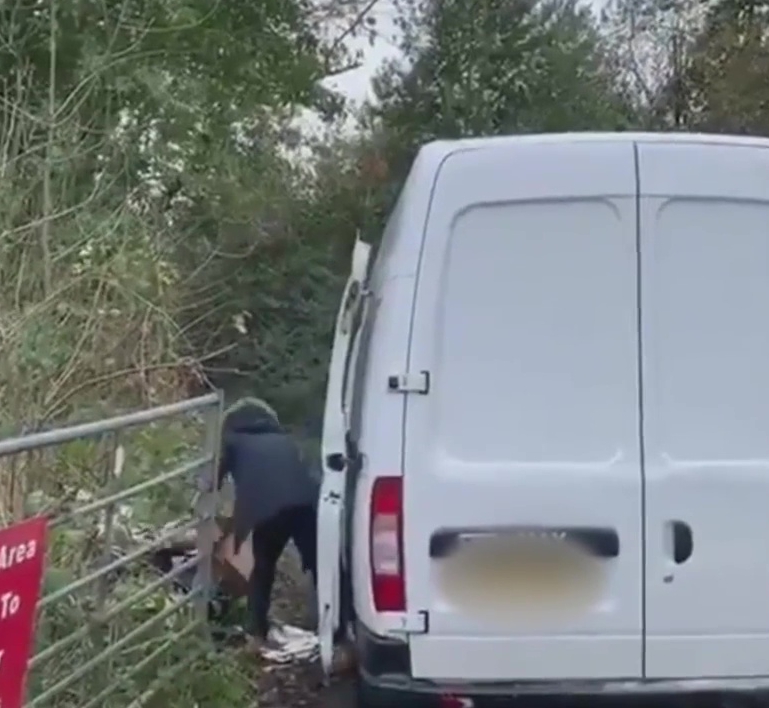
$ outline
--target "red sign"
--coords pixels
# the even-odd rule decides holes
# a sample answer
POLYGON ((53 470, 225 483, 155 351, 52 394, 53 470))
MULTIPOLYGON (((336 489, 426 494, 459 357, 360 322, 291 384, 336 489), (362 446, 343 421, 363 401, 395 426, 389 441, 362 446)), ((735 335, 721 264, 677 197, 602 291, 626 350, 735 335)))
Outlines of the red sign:
POLYGON ((0 530, 0 708, 21 708, 24 703, 24 692, 28 661, 33 642, 36 608, 42 582, 45 554, 47 519, 38 517, 0 530))

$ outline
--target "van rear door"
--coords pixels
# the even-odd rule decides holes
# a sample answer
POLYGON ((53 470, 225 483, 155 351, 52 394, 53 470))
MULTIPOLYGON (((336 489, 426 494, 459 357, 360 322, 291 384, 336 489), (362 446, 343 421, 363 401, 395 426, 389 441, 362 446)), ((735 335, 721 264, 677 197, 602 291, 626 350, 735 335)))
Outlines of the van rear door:
POLYGON ((642 480, 639 432, 637 257, 637 191, 634 148, 631 142, 508 142, 456 152, 445 160, 437 178, 423 242, 408 370, 429 372, 429 394, 406 396, 404 475, 404 541, 408 611, 427 613, 428 632, 409 637, 413 676, 420 678, 480 681, 568 678, 625 678, 642 676, 642 480))
POLYGON ((348 468, 347 439, 349 424, 351 390, 347 385, 348 373, 354 370, 357 351, 357 336, 365 303, 365 286, 370 256, 370 245, 356 239, 352 256, 351 272, 345 287, 337 316, 327 384, 321 445, 323 472, 319 501, 317 527, 318 536, 317 545, 318 561, 317 578, 318 629, 321 664, 326 675, 330 674, 333 657, 333 637, 340 624, 340 606, 341 572, 348 468))
POLYGON ((769 494, 769 276, 769 148, 731 144, 664 144, 657 141, 639 144, 645 462, 646 466, 646 665, 648 678, 747 676, 769 675, 769 514, 766 507, 769 494))

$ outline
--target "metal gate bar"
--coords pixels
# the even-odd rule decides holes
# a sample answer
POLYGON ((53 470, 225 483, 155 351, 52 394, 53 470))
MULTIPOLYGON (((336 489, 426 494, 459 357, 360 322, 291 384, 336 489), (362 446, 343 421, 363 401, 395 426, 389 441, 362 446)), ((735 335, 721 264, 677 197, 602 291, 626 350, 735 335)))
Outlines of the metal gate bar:
POLYGON ((61 444, 79 439, 92 437, 140 426, 186 413, 201 411, 210 408, 221 409, 221 396, 218 392, 175 403, 155 407, 96 421, 29 434, 0 441, 0 457, 30 450, 34 450, 61 444))
MULTIPOLYGON (((220 394, 210 394, 198 398, 127 414, 99 421, 46 431, 0 441, 0 458, 59 445, 82 439, 111 437, 113 455, 117 460, 120 432, 187 414, 203 415, 205 428, 200 455, 170 470, 160 470, 150 479, 86 502, 49 520, 51 528, 56 529, 88 515, 103 514, 104 524, 98 539, 101 550, 97 567, 43 597, 38 604, 38 611, 46 612, 91 585, 95 586, 95 606, 89 610, 90 620, 38 652, 30 661, 30 670, 48 672, 45 664, 55 658, 64 656, 95 632, 101 636, 92 653, 65 675, 52 677, 53 683, 29 698, 25 708, 59 707, 65 705, 69 708, 98 708, 109 697, 145 672, 139 695, 125 696, 129 708, 139 708, 195 658, 188 653, 168 666, 152 670, 152 666, 179 647, 198 648, 196 654, 208 651, 207 614, 211 588, 213 536, 210 532, 216 507, 217 487, 215 483, 222 407, 220 394), (115 516, 119 504, 128 502, 160 485, 197 476, 197 500, 190 509, 190 515, 168 523, 149 540, 114 559, 111 547, 115 516), (197 555, 165 573, 158 571, 137 590, 111 601, 110 577, 193 530, 197 531, 197 555), (140 602, 169 586, 192 568, 197 572, 194 587, 148 618, 145 612, 120 638, 108 643, 105 633, 112 620, 125 615, 140 602), (118 667, 112 666, 121 654, 190 606, 198 608, 183 626, 165 630, 158 639, 160 644, 134 662, 118 667), (99 690, 82 697, 80 703, 73 703, 71 689, 79 680, 101 669, 99 690), (189 641, 194 635, 203 640, 191 646, 189 641)), ((113 481, 107 469, 104 481, 107 486, 113 481)))

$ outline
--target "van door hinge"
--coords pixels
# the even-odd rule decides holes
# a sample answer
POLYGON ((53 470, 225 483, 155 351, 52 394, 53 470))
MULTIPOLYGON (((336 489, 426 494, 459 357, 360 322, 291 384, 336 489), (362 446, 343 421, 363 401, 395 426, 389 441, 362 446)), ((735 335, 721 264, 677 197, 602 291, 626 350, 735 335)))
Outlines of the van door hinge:
POLYGON ((391 620, 392 624, 387 629, 390 633, 409 635, 427 634, 429 630, 429 616, 427 610, 394 615, 391 620))
POLYGON ((415 393, 423 395, 428 394, 430 387, 430 374, 428 370, 415 373, 408 373, 397 375, 391 375, 388 379, 388 390, 391 392, 404 393, 415 393))

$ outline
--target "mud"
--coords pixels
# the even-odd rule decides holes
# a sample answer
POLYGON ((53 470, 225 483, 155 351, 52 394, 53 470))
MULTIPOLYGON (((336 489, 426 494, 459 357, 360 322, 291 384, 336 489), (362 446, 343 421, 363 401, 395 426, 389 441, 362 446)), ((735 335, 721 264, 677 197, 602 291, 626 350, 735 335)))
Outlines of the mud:
MULTIPOLYGON (((292 708, 296 707, 321 708, 353 708, 352 687, 349 679, 339 679, 329 687, 323 687, 321 670, 317 662, 284 666, 268 665, 253 658, 253 670, 256 704, 260 708, 292 708)), ((312 608, 308 607, 309 595, 307 581, 302 574, 298 560, 292 552, 287 551, 281 560, 273 594, 272 614, 275 619, 297 626, 308 628, 313 624, 312 608)))

